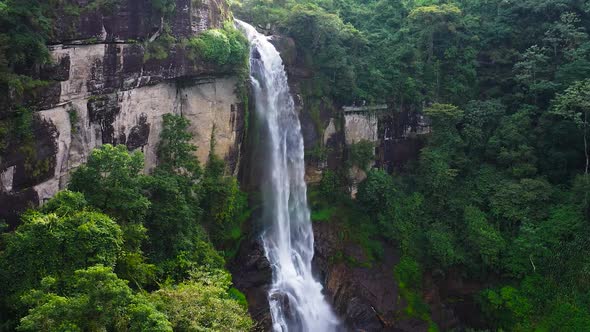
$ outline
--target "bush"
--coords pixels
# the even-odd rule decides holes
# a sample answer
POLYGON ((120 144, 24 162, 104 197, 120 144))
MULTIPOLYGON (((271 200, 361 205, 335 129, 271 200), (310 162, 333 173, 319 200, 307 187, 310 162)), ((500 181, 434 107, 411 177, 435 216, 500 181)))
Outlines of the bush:
POLYGON ((190 281, 171 287, 165 287, 152 294, 152 300, 160 311, 166 313, 175 331, 249 331, 252 327, 252 322, 243 303, 243 295, 231 289, 231 276, 223 271, 215 271, 197 273, 190 281))
POLYGON ((412 258, 407 256, 403 256, 400 261, 394 268, 394 275, 400 287, 405 288, 419 289, 421 287, 422 277, 422 273, 421 268, 418 262, 412 258))
POLYGON ((388 201, 392 196, 395 191, 392 177, 384 171, 378 170, 371 170, 367 175, 367 179, 365 180, 359 185, 357 198, 360 205, 368 212, 375 214, 383 210, 386 206, 388 201))
POLYGON ((366 140, 362 140, 349 146, 349 159, 352 165, 357 167, 362 170, 366 171, 371 165, 375 158, 374 150, 375 146, 373 143, 366 140))
POLYGON ((203 60, 222 65, 226 64, 229 58, 231 52, 229 40, 223 31, 218 29, 214 29, 203 32, 199 37, 190 40, 189 45, 191 49, 194 49, 203 60))
POLYGON ((247 63, 249 48, 248 43, 244 36, 228 22, 223 29, 211 29, 204 32, 200 35, 189 40, 187 46, 189 53, 189 57, 195 60, 198 59, 221 66, 227 65, 238 66, 247 63))
MULTIPOLYGON (((144 54, 144 63, 151 59, 162 60, 166 59, 169 55, 169 51, 175 47, 176 39, 171 35, 169 31, 164 31, 164 33, 152 42, 147 43, 145 48, 146 50, 144 54)), ((169 30, 169 28, 165 29, 169 30)))
POLYGON ((438 328, 431 318, 429 306, 424 301, 421 295, 422 279, 422 270, 420 264, 413 258, 409 256, 403 256, 398 264, 394 268, 394 276, 399 286, 401 297, 405 299, 407 305, 404 311, 407 316, 420 319, 428 323, 429 325, 428 331, 438 331, 438 328))
POLYGON ((326 170, 323 174, 318 189, 323 199, 330 203, 332 203, 336 201, 340 198, 347 196, 346 188, 346 184, 342 175, 337 172, 330 170, 326 170))

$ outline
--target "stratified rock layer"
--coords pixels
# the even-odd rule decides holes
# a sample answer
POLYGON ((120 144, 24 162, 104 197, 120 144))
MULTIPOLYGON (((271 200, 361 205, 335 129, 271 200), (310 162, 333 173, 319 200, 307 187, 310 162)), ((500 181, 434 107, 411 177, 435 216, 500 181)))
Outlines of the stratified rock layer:
MULTIPOLYGON (((70 172, 86 161, 92 149, 104 144, 124 144, 131 150, 140 150, 145 153, 146 172, 156 165, 156 151, 164 114, 171 113, 182 115, 191 121, 190 130, 194 137, 193 142, 198 148, 197 157, 204 163, 208 155, 212 136, 216 139, 215 153, 227 161, 229 173, 237 172, 240 148, 244 132, 244 107, 235 93, 237 81, 229 69, 191 60, 180 45, 183 38, 189 38, 211 28, 220 28, 231 16, 225 0, 176 0, 174 13, 165 17, 152 7, 151 0, 121 0, 114 9, 94 8, 91 1, 77 0, 80 10, 78 15, 65 14, 64 9, 58 9, 55 37, 50 46, 53 64, 41 70, 41 77, 51 84, 20 102, 34 110, 32 129, 33 142, 25 147, 19 142, 10 142, 6 152, 0 158, 0 220, 5 219, 13 226, 18 223, 17 214, 29 206, 35 206, 50 198, 67 184, 70 172), (164 59, 156 59, 147 53, 149 39, 156 40, 165 25, 170 27, 171 34, 180 43, 168 50, 164 59)), ((0 109, 0 118, 7 115, 0 109)))

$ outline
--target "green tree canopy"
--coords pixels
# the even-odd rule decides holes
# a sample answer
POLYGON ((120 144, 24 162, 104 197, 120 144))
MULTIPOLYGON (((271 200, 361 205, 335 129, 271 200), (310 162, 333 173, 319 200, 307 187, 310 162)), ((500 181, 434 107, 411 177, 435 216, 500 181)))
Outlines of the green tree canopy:
POLYGON ((134 294, 125 281, 118 278, 111 268, 98 265, 87 269, 77 270, 71 279, 66 280, 65 292, 54 292, 53 288, 57 280, 50 277, 43 278, 42 289, 29 291, 23 298, 23 302, 31 306, 29 313, 21 319, 17 331, 98 331, 102 330, 121 331, 135 331, 172 332, 172 327, 165 314, 160 312, 142 295, 134 294))
MULTIPOLYGON (((13 233, 6 235, 5 249, 0 254, 0 274, 3 286, 2 293, 6 296, 20 294, 24 291, 38 286, 44 276, 64 277, 72 273, 76 270, 85 268, 95 264, 102 264, 113 268, 121 252, 123 243, 121 228, 105 214, 86 210, 82 204, 82 209, 75 211, 70 210, 75 205, 69 204, 73 201, 79 203, 83 201, 82 196, 76 193, 62 192, 44 208, 49 213, 31 212, 23 217, 23 224, 13 233)), ((9 301, 16 301, 11 297, 4 297, 9 301)))

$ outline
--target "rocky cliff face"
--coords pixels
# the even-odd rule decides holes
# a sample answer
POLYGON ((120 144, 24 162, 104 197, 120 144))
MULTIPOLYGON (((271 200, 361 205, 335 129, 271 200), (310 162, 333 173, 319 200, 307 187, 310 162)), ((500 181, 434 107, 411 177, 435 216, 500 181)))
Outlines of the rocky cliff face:
POLYGON ((332 300, 335 309, 352 331, 391 331, 402 332, 427 331, 428 324, 418 319, 404 318, 403 311, 408 305, 401 296, 397 283, 394 277, 394 267, 399 261, 400 254, 397 249, 383 242, 384 248, 383 259, 377 263, 363 266, 359 264, 352 264, 335 257, 342 256, 350 257, 359 262, 367 261, 363 248, 351 241, 343 240, 340 235, 340 225, 336 223, 314 223, 315 251, 314 263, 323 279, 326 289, 332 300))
POLYGON ((22 102, 33 109, 31 130, 32 138, 26 147, 11 141, 0 159, 0 218, 14 225, 16 214, 28 206, 40 204, 66 186, 70 172, 86 161, 93 148, 105 144, 125 144, 131 150, 142 150, 145 155, 147 172, 156 164, 156 149, 162 125, 162 115, 166 113, 181 114, 190 120, 194 144, 198 146, 198 157, 203 163, 209 153, 210 141, 213 136, 216 141, 216 153, 228 162, 228 172, 235 173, 238 165, 240 146, 244 132, 244 107, 235 93, 237 80, 228 69, 191 60, 181 46, 174 46, 163 56, 155 58, 148 54, 150 40, 155 41, 165 28, 178 40, 196 35, 210 28, 219 28, 232 16, 224 0, 176 0, 174 12, 164 15, 153 8, 151 0, 122 0, 113 8, 94 7, 95 1, 77 0, 80 11, 77 15, 67 14, 64 8, 59 9, 56 32, 50 48, 54 64, 42 69, 41 77, 51 83, 22 102))

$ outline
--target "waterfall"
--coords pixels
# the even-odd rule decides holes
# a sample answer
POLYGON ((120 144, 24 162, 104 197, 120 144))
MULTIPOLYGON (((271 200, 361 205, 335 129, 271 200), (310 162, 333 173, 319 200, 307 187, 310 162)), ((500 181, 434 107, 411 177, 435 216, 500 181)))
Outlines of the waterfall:
POLYGON ((237 24, 246 35, 251 45, 250 76, 252 82, 257 116, 265 133, 263 144, 265 159, 260 161, 264 163, 264 171, 260 174, 262 182, 264 218, 266 229, 262 235, 262 239, 267 257, 272 266, 273 276, 272 285, 268 294, 274 331, 283 332, 326 332, 339 330, 339 321, 322 293, 323 287, 312 275, 312 260, 314 253, 314 239, 307 199, 307 188, 304 179, 305 172, 303 139, 300 124, 289 89, 286 72, 279 54, 267 37, 257 32, 255 28, 238 20, 237 24))

